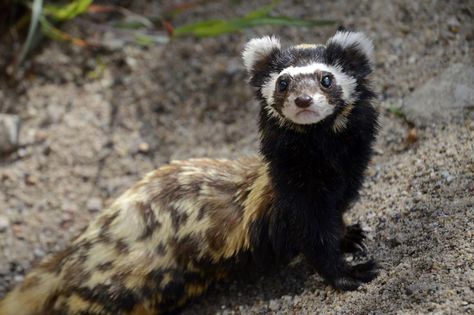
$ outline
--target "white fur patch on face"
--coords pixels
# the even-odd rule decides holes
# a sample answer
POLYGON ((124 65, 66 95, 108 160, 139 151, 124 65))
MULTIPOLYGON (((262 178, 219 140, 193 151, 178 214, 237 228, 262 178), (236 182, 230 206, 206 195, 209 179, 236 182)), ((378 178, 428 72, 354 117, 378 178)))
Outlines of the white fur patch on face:
POLYGON ((250 72, 257 61, 267 56, 275 49, 280 49, 281 45, 279 39, 273 36, 263 36, 265 37, 257 38, 253 39, 248 42, 245 47, 242 54, 244 64, 248 72, 250 72))
POLYGON ((274 95, 276 83, 279 76, 279 74, 277 73, 272 73, 269 78, 263 85, 261 89, 262 96, 263 96, 266 102, 265 108, 270 115, 276 118, 283 124, 283 119, 280 114, 276 111, 272 105, 274 104, 274 95))
POLYGON ((274 102, 274 97, 273 97, 277 80, 278 80, 279 74, 279 73, 274 72, 276 73, 271 73, 270 77, 267 80, 262 86, 261 91, 262 95, 265 99, 268 105, 269 104, 273 104, 274 102))
POLYGON ((308 65, 299 67, 289 67, 283 70, 279 75, 288 74, 293 77, 302 74, 311 74, 317 71, 323 71, 332 73, 335 79, 334 83, 340 86, 342 90, 343 95, 342 96, 343 100, 347 103, 353 103, 355 96, 356 79, 354 77, 350 76, 343 72, 341 67, 328 65, 321 63, 313 63, 308 65))
POLYGON ((353 32, 341 31, 343 32, 338 32, 332 37, 328 40, 327 45, 333 43, 341 45, 342 48, 345 48, 354 45, 359 49, 366 55, 370 62, 374 61, 373 60, 373 49, 374 49, 372 41, 363 33, 359 32, 353 32))

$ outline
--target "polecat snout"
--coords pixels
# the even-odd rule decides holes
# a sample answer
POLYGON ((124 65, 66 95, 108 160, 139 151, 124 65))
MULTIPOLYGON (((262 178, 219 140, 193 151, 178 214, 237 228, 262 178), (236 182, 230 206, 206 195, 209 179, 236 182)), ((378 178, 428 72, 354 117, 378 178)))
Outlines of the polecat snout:
POLYGON ((236 160, 197 159, 173 162, 148 174, 103 211, 65 250, 45 260, 28 275, 22 285, 17 287, 0 302, 0 315, 87 314, 93 315, 159 314, 179 309, 189 300, 203 293, 214 281, 231 275, 235 268, 246 268, 250 265, 264 267, 286 262, 302 253, 321 276, 338 289, 352 290, 376 277, 376 267, 374 261, 350 266, 344 259, 344 253, 360 250, 365 235, 357 224, 346 228, 342 216, 357 197, 370 156, 377 126, 377 114, 371 104, 374 95, 369 86, 368 76, 371 71, 372 44, 362 33, 339 32, 325 45, 303 45, 282 49, 278 40, 273 37, 256 38, 247 44, 243 54, 245 65, 250 75, 250 81, 262 106, 259 125, 261 134, 261 156, 236 160))

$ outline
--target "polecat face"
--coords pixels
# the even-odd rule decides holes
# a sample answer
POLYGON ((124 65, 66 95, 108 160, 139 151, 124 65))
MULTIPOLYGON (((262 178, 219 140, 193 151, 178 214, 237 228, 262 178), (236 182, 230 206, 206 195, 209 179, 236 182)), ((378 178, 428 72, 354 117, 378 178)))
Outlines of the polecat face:
POLYGON ((279 73, 273 73, 262 87, 262 94, 266 101, 268 109, 273 115, 278 115, 285 119, 297 124, 314 124, 334 113, 337 106, 342 106, 345 100, 347 102, 355 87, 356 80, 335 67, 324 64, 315 60, 305 65, 292 65, 287 67, 279 73))
POLYGON ((362 33, 344 32, 339 32, 328 41, 327 46, 303 44, 282 50, 278 39, 274 37, 265 37, 251 40, 247 45, 243 53, 244 62, 251 77, 250 83, 258 89, 260 98, 264 101, 264 106, 268 113, 283 123, 287 121, 300 125, 316 124, 330 116, 348 115, 354 103, 357 99, 357 85, 364 83, 364 79, 370 72, 370 61, 373 49, 371 41, 362 33))

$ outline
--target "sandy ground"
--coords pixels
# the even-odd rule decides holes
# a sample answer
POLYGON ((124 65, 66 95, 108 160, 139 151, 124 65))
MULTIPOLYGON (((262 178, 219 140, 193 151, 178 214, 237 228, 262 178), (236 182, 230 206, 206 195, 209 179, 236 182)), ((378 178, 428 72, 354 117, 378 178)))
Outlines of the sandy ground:
MULTIPOLYGON (((241 33, 206 39, 180 39, 165 45, 148 48, 126 46, 119 50, 92 52, 62 43, 50 42, 30 60, 30 72, 17 88, 0 81, 0 112, 16 113, 22 118, 21 147, 16 153, 0 160, 0 219, 7 223, 0 231, 0 296, 23 279, 23 275, 43 256, 62 248, 97 212, 148 171, 173 159, 196 157, 233 157, 258 152, 257 122, 258 106, 252 96, 240 58, 240 51, 247 40, 255 36, 272 33, 281 37, 284 44, 307 42, 323 43, 336 30, 336 26, 316 28, 263 27, 241 33)), ((218 285, 205 296, 185 310, 183 314, 429 314, 474 314, 474 122, 470 120, 452 120, 422 128, 412 126, 386 109, 403 104, 403 98, 455 62, 473 65, 474 9, 473 1, 318 1, 317 5, 312 2, 294 0, 279 5, 278 13, 295 17, 336 19, 342 25, 364 31, 374 39, 376 59, 374 85, 379 92, 378 107, 381 113, 381 131, 361 198, 347 218, 360 223, 369 231, 368 249, 382 266, 381 274, 376 280, 354 292, 344 293, 335 292, 302 261, 296 261, 276 274, 252 281, 232 281, 218 285)), ((205 5, 179 16, 177 24, 213 17, 230 17, 247 12, 259 6, 219 2, 205 5)), ((94 30, 80 30, 73 24, 66 26, 68 30, 83 35, 94 30)))

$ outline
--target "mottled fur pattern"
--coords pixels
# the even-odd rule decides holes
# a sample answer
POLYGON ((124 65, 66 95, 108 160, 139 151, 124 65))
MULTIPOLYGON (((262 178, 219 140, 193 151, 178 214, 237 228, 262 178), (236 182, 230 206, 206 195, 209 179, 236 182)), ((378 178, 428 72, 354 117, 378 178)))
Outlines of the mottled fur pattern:
MULTIPOLYGON (((370 64, 367 54, 371 47, 363 35, 337 34, 326 46, 304 45, 282 50, 278 39, 268 37, 251 41, 244 52, 244 62, 262 105, 260 124, 262 156, 233 160, 196 159, 173 162, 150 173, 128 190, 106 209, 63 251, 45 260, 26 277, 25 281, 0 302, 0 315, 80 315, 153 315, 178 310, 193 298, 199 296, 214 282, 250 265, 265 268, 287 262, 302 252, 324 279, 341 290, 354 289, 376 277, 374 262, 351 266, 343 258, 344 253, 360 250, 364 236, 359 226, 345 227, 341 215, 357 197, 370 155, 376 127, 376 114, 370 104, 373 94, 367 84, 370 64), (315 63, 328 65, 324 69, 331 71, 332 67, 355 82, 350 94, 343 98, 343 86, 327 95, 335 113, 316 124, 298 125, 285 119, 278 108, 282 103, 274 102, 274 87, 267 86, 269 81, 283 69, 315 63), (269 96, 265 97, 262 89, 266 84, 269 96)), ((294 90, 299 93, 314 86, 310 78, 294 90)))
POLYGON ((154 314, 179 308, 189 299, 202 293, 214 280, 225 276, 228 271, 226 261, 245 264, 243 252, 249 252, 251 244, 250 233, 252 224, 270 210, 272 195, 266 165, 258 156, 234 161, 224 160, 198 159, 174 162, 150 173, 121 196, 109 208, 104 210, 68 248, 39 265, 13 293, 2 303, 1 314, 154 314), (19 310, 15 296, 25 301, 19 310), (36 304, 44 293, 44 304, 36 304))

